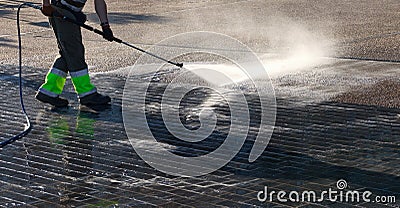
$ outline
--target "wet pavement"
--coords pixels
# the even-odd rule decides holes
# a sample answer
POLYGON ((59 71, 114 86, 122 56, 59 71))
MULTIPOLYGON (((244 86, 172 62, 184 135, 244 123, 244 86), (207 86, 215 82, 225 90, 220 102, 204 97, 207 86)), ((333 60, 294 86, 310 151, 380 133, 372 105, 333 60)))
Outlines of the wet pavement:
MULTIPOLYGON (((72 101, 69 109, 53 109, 32 99, 43 75, 35 68, 25 68, 24 91, 27 106, 34 128, 29 135, 0 151, 0 181, 1 187, 0 206, 55 207, 61 206, 70 207, 153 207, 157 206, 170 207, 257 207, 346 207, 354 205, 361 207, 375 207, 379 204, 360 202, 347 203, 325 201, 320 203, 267 201, 259 202, 256 195, 267 186, 272 191, 328 190, 335 187, 338 179, 346 179, 349 190, 368 190, 379 196, 398 196, 400 189, 399 177, 400 109, 368 105, 340 103, 324 99, 326 92, 343 84, 339 82, 326 83, 334 73, 337 81, 349 76, 338 69, 352 66, 352 75, 368 84, 390 77, 390 73, 399 69, 399 65, 380 63, 383 77, 372 78, 361 69, 369 62, 336 60, 328 64, 297 74, 287 74, 273 79, 277 94, 277 115, 276 126, 270 143, 260 158, 253 163, 248 162, 249 152, 253 145, 255 132, 249 131, 248 138, 240 151, 231 162, 219 170, 207 175, 189 178, 166 175, 149 166, 136 154, 125 133, 122 116, 122 92, 126 77, 119 71, 94 74, 93 79, 101 91, 113 97, 112 105, 104 109, 89 109, 78 104, 69 79, 63 95, 72 101), (310 80, 320 83, 309 84, 314 90, 298 87, 310 80), (317 74, 325 67, 325 81, 317 74), (295 76, 297 81, 295 86, 292 81, 295 76)), ((23 129, 23 119, 18 105, 17 88, 17 77, 12 73, 15 66, 3 66, 1 72, 1 90, 7 93, 2 93, 1 114, 2 139, 8 137, 23 129)), ((210 140, 193 145, 175 140, 166 134, 159 112, 156 108, 149 117, 149 126, 157 124, 153 130, 161 141, 172 146, 175 153, 188 156, 203 154, 212 151, 223 141, 224 128, 210 140)), ((183 117, 204 101, 205 96, 196 96, 183 101, 183 117)), ((155 87, 149 95, 149 102, 160 102, 159 91, 155 87)), ((228 106, 221 104, 212 106, 218 114, 227 114, 228 106)), ((249 102, 249 109, 256 109, 251 90, 244 90, 249 102)), ((257 128, 257 109, 250 113, 252 126, 257 128)), ((195 119, 184 124, 189 128, 195 128, 198 124, 195 119)), ((148 75, 136 77, 138 82, 146 82, 148 75)), ((378 206, 399 207, 397 202, 378 206)), ((227 121, 222 117, 218 125, 224 127, 227 121)), ((161 88, 168 84, 158 81, 156 86, 161 88)), ((198 93, 209 94, 200 89, 198 93)), ((167 76, 168 72, 158 76, 167 76)))

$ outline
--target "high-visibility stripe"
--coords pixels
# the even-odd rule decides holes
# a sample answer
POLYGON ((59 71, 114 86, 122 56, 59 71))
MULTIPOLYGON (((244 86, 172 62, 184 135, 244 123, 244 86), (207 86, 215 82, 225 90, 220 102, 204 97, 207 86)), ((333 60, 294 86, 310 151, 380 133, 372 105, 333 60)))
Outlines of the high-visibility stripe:
POLYGON ((65 0, 66 2, 67 3, 75 7, 82 8, 84 7, 86 1, 84 2, 82 2, 74 0, 65 0))
POLYGON ((82 11, 83 8, 86 2, 86 0, 61 0, 61 4, 62 4, 72 10, 76 12, 78 12, 82 11))
POLYGON ((95 86, 93 89, 85 93, 78 94, 78 97, 81 98, 86 97, 84 96, 90 95, 96 92, 97 92, 97 88, 95 86))
POLYGON ((83 75, 88 75, 88 69, 84 69, 79 71, 74 72, 70 72, 70 74, 72 78, 76 77, 85 76, 83 75))
POLYGON ((53 97, 54 97, 54 98, 59 96, 59 94, 54 93, 43 88, 40 88, 39 91, 40 92, 48 96, 53 97))
POLYGON ((79 97, 83 97, 87 95, 91 94, 97 91, 96 87, 91 83, 89 74, 88 73, 88 69, 84 69, 76 72, 70 72, 72 82, 79 97))
POLYGON ((65 72, 57 68, 53 67, 50 71, 52 73, 60 76, 61 77, 66 78, 67 76, 67 72, 65 72))
POLYGON ((62 93, 66 80, 66 73, 58 69, 53 67, 46 76, 46 80, 44 84, 40 87, 39 91, 47 95, 52 97, 56 97, 62 93))

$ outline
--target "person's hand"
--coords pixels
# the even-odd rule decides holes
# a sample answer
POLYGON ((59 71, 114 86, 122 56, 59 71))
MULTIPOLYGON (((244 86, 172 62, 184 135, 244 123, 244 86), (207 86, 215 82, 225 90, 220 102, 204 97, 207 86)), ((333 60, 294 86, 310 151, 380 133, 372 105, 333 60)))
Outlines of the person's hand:
POLYGON ((112 31, 109 24, 107 23, 102 23, 101 25, 103 33, 103 38, 111 42, 114 40, 113 32, 112 31))
POLYGON ((42 8, 41 11, 43 15, 50 17, 52 17, 55 10, 49 3, 48 5, 42 4, 42 8))

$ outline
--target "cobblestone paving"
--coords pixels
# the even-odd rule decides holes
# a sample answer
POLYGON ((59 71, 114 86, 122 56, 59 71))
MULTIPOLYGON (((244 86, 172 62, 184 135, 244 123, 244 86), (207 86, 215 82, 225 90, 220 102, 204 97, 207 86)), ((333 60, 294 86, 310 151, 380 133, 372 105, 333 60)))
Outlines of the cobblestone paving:
MULTIPOLYGON (((94 81, 102 91, 109 94, 114 98, 111 107, 97 111, 79 107, 70 82, 66 86, 64 96, 72 100, 71 108, 67 109, 50 109, 33 100, 34 91, 40 84, 43 75, 34 68, 25 68, 24 91, 28 110, 35 129, 25 138, 0 150, 0 207, 8 207, 21 206, 26 207, 165 207, 318 207, 399 207, 399 202, 387 204, 376 204, 360 202, 343 203, 326 201, 319 203, 302 202, 298 203, 273 201, 259 202, 256 194, 267 186, 270 191, 302 191, 307 190, 320 191, 336 188, 336 182, 340 179, 346 179, 350 190, 370 190, 374 196, 399 196, 400 188, 400 151, 400 109, 325 101, 304 103, 297 98, 284 96, 278 89, 276 127, 270 143, 261 157, 255 163, 248 163, 248 157, 256 132, 249 132, 248 139, 238 155, 228 164, 214 173, 199 177, 189 178, 170 176, 159 172, 148 165, 135 153, 126 135, 121 114, 122 108, 122 90, 124 86, 125 77, 111 73, 94 75, 94 81)), ((0 120, 2 139, 10 137, 22 129, 23 118, 20 114, 17 93, 17 78, 15 74, 15 66, 2 66, 0 75, 1 89, 1 113, 0 120)), ((174 140, 166 136, 162 141, 175 146, 176 154, 203 154, 213 150, 222 140, 223 136, 217 136, 203 143, 192 145, 174 140)), ((250 112, 253 123, 257 127, 257 109, 250 112)), ((156 110, 149 123, 160 125, 156 110)), ((162 135, 166 135, 161 125, 155 131, 162 135)), ((186 101, 201 104, 201 98, 186 101)), ((196 120, 185 124, 189 126, 197 126, 196 120)), ((149 101, 158 102, 158 96, 152 96, 149 101)), ((251 102, 250 109, 256 109, 256 102, 251 102)), ((220 105, 220 112, 224 112, 226 106, 220 105)), ((252 94, 248 92, 247 99, 253 99, 252 94)))

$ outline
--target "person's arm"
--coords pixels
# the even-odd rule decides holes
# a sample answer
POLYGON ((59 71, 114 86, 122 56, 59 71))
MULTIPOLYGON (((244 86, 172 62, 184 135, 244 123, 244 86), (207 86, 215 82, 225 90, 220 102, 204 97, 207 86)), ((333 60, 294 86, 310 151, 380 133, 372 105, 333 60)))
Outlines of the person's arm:
POLYGON ((99 18, 101 23, 108 23, 107 10, 107 6, 104 0, 94 0, 95 5, 95 9, 97 14, 99 18))
POLYGON ((98 16, 100 20, 102 29, 103 31, 103 36, 106 40, 111 41, 113 41, 114 37, 108 21, 107 10, 107 6, 105 1, 103 0, 94 0, 95 5, 95 9, 98 16))
POLYGON ((50 6, 50 0, 43 0, 42 5, 45 6, 50 6))
POLYGON ((43 0, 42 3, 42 10, 41 10, 44 15, 47 16, 51 17, 53 15, 54 9, 52 7, 50 3, 50 0, 43 0))

